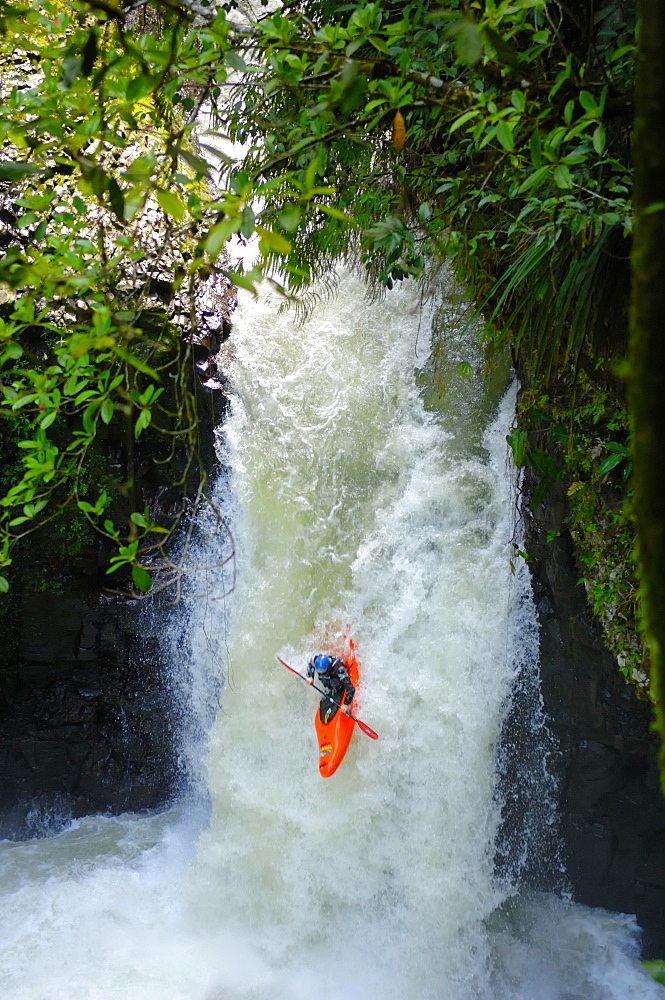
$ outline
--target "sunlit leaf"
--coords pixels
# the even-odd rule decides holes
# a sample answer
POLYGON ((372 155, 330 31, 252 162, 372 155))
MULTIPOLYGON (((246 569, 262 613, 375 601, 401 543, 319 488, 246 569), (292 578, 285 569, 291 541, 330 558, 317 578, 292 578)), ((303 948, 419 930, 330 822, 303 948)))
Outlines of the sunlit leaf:
POLYGON ((143 592, 149 591, 152 585, 152 579, 150 574, 142 567, 135 563, 132 567, 132 578, 137 587, 143 592))
POLYGON ((256 232, 264 239, 271 250, 279 254, 288 254, 291 249, 291 243, 286 238, 276 231, 269 229, 261 225, 256 225, 256 232))
POLYGON ((157 191, 157 199, 160 206, 166 214, 180 221, 184 218, 185 212, 185 205, 177 195, 170 191, 164 190, 157 191))

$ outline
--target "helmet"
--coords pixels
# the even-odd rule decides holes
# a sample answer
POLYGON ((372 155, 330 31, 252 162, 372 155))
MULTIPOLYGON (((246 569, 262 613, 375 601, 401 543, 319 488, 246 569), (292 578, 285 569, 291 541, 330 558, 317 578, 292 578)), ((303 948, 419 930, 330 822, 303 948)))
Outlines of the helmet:
POLYGON ((315 657, 313 663, 314 668, 318 672, 325 672, 331 666, 332 660, 329 656, 320 654, 315 657))

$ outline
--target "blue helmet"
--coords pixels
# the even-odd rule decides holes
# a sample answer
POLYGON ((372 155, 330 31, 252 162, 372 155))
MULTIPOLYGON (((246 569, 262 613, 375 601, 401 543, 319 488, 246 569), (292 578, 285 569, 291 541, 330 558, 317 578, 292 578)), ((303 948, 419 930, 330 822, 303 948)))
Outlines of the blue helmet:
POLYGON ((330 656, 320 654, 315 657, 313 663, 314 668, 318 672, 324 672, 329 669, 332 663, 332 660, 330 656))

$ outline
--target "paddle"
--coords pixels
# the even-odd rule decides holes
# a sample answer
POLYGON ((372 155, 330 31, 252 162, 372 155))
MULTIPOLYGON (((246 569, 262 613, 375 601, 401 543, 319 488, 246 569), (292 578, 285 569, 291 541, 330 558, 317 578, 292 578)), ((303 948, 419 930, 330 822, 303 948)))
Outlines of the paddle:
MULTIPOLYGON (((373 739, 379 739, 378 734, 367 725, 359 719, 347 712, 345 714, 369 737, 373 739)), ((289 665, 280 656, 275 656, 279 663, 308 683, 308 678, 289 665)), ((343 710, 343 706, 332 698, 322 689, 312 683, 311 686, 333 704, 343 710)))

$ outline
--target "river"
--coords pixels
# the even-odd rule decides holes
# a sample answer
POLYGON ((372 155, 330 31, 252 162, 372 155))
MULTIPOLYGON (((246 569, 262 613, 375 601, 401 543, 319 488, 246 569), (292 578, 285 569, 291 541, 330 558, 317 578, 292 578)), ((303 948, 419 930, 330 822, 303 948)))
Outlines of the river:
MULTIPOLYGON (((220 479, 217 499, 230 519, 238 559, 236 589, 224 601, 225 580, 211 579, 163 621, 163 649, 192 719, 190 744, 179 749, 192 775, 187 796, 160 814, 81 819, 53 838, 0 845, 0 996, 5 1000, 620 1000, 660 1000, 665 994, 641 969, 634 918, 578 906, 567 900, 563 876, 558 895, 519 887, 519 859, 496 872, 495 849, 501 818, 497 748, 516 678, 537 680, 538 638, 527 569, 515 555, 515 481, 504 440, 514 412, 515 385, 502 389, 457 374, 456 361, 470 358, 480 372, 482 359, 449 310, 444 333, 451 358, 443 404, 428 406, 430 328, 447 310, 409 283, 372 303, 353 274, 342 274, 334 294, 321 297, 303 327, 269 290, 256 301, 243 294, 221 362, 232 383, 231 413, 218 442, 229 475, 220 479), (298 667, 345 631, 355 639, 361 670, 357 713, 381 734, 374 742, 357 730, 346 758, 332 779, 319 778, 313 722, 316 696, 275 661, 276 652, 298 667), (214 671, 224 675, 221 705, 205 742, 197 735, 218 691, 214 671)), ((537 852, 545 809, 537 808, 523 849, 537 852)), ((200 552, 201 562, 215 563, 215 553, 200 552)))

